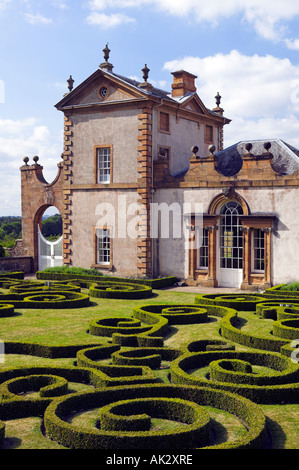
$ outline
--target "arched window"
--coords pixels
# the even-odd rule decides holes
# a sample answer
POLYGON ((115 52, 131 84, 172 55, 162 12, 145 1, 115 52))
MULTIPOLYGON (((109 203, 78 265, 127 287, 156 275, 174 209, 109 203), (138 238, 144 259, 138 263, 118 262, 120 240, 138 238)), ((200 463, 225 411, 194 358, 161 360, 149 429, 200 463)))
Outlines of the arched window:
POLYGON ((243 269, 243 238, 241 229, 242 225, 239 216, 243 214, 243 210, 240 204, 235 201, 230 201, 221 208, 220 215, 221 215, 220 224, 220 267, 228 269, 243 269))

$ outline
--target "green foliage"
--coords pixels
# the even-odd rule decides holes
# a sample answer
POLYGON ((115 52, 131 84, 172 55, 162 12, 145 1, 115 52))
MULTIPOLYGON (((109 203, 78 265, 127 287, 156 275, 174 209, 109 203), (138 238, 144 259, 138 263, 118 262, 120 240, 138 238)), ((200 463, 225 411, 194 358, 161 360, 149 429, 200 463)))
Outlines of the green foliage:
POLYGON ((116 387, 70 396, 53 401, 47 408, 45 414, 45 428, 49 437, 67 447, 75 449, 152 449, 199 448, 207 446, 209 439, 210 419, 201 406, 214 406, 236 415, 240 420, 245 422, 248 430, 245 436, 235 441, 208 447, 220 449, 261 447, 266 442, 266 425, 265 416, 257 405, 237 395, 223 391, 197 387, 164 385, 160 384, 149 384, 137 386, 116 387), (93 408, 103 409, 105 424, 94 429, 73 426, 65 421, 65 417, 72 413, 86 411, 93 408), (137 408, 138 413, 143 409, 149 414, 154 416, 160 413, 163 418, 179 420, 182 424, 178 430, 172 429, 168 431, 154 430, 146 432, 140 429, 141 424, 140 420, 143 419, 143 426, 147 425, 144 413, 135 415, 131 424, 127 421, 137 408), (127 407, 125 412, 122 407, 127 407), (121 410, 115 408, 120 406, 121 410))
POLYGON ((3 246, 2 245, 1 243, 0 245, 0 258, 4 258, 6 256, 6 252, 3 246))
POLYGON ((70 279, 85 280, 86 282, 96 280, 100 275, 102 280, 109 280, 115 282, 123 282, 132 284, 140 284, 151 287, 153 289, 159 289, 172 286, 177 280, 177 278, 173 276, 165 277, 154 279, 128 278, 122 278, 114 276, 108 276, 95 269, 88 269, 77 267, 69 267, 65 265, 61 267, 48 268, 35 274, 38 279, 49 279, 47 280, 56 279, 54 280, 70 279))
POLYGON ((299 291, 299 283, 298 281, 287 285, 282 285, 280 288, 281 291, 299 291))
POLYGON ((22 238, 22 228, 21 217, 0 217, 0 243, 7 248, 11 248, 15 244, 15 240, 22 238))
POLYGON ((62 218, 60 214, 55 214, 55 215, 48 217, 47 218, 42 220, 42 233, 45 238, 51 238, 51 239, 60 237, 62 234, 62 218))

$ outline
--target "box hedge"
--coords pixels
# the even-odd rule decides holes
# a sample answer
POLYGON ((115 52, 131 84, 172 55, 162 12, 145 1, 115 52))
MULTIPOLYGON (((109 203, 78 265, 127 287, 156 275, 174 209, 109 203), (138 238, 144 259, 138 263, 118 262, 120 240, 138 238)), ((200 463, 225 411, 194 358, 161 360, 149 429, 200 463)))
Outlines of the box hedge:
MULTIPOLYGON (((195 446, 201 448, 234 449, 257 448, 265 445, 266 435, 266 424, 265 417, 260 407, 238 395, 219 390, 201 387, 179 386, 156 384, 135 386, 117 387, 79 394, 59 399, 52 402, 46 410, 44 419, 45 427, 48 436, 55 441, 66 447, 74 449, 138 449, 189 448, 195 446), (233 441, 213 446, 207 446, 207 429, 205 429, 202 436, 196 436, 197 444, 190 442, 189 425, 177 430, 168 431, 158 430, 149 432, 143 431, 106 430, 97 428, 89 429, 72 425, 66 421, 67 416, 78 411, 85 411, 96 408, 102 409, 111 404, 129 400, 137 406, 142 407, 146 398, 154 399, 155 403, 159 404, 159 398, 163 399, 164 416, 173 416, 172 411, 176 402, 183 403, 190 402, 203 406, 211 406, 226 411, 235 415, 246 424, 248 431, 244 436, 233 441)), ((186 407, 178 406, 175 411, 177 420, 178 415, 184 419, 186 407)), ((128 421, 124 418, 120 421, 119 428, 121 424, 128 421)))

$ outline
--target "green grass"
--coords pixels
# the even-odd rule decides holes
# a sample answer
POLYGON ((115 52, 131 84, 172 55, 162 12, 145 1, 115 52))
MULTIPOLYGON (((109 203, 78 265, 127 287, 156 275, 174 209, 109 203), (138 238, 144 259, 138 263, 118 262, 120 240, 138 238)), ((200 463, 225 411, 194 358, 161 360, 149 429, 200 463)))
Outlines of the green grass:
MULTIPOLYGON (((93 299, 90 308, 59 310, 17 310, 15 317, 0 318, 0 340, 5 341, 27 341, 56 346, 76 344, 110 344, 111 339, 92 336, 88 334, 88 330, 90 321, 106 317, 131 317, 134 307, 153 303, 176 304, 193 304, 196 294, 177 292, 170 290, 154 291, 155 296, 150 299, 141 300, 93 299)), ((299 429, 299 404, 293 405, 260 405, 267 417, 270 440, 268 448, 277 449, 299 449, 298 433, 299 429)), ((4 449, 59 449, 64 448, 56 443, 49 440, 43 433, 42 420, 38 418, 25 418, 6 422, 6 435, 4 449)), ((191 342, 204 339, 222 339, 219 335, 220 318, 211 316, 205 324, 183 325, 174 325, 170 327, 169 333, 164 339, 165 347, 180 348, 191 342)), ((246 430, 243 424, 236 418, 220 410, 210 409, 209 411, 212 422, 213 436, 213 443, 233 440, 243 435, 246 430)), ((0 370, 5 367, 36 366, 54 365, 59 366, 70 366, 74 365, 75 358, 63 359, 50 359, 21 355, 6 355, 4 364, 0 364, 0 370)), ((253 312, 239 312, 240 328, 266 336, 271 334, 272 320, 259 319, 253 312)), ((99 410, 91 410, 71 417, 72 422, 77 425, 94 426, 97 421, 99 410)), ((162 367, 154 372, 162 383, 169 383, 170 362, 162 362, 162 367)), ((155 418, 152 422, 153 428, 172 428, 177 425, 174 422, 155 418)), ((76 393, 90 389, 89 385, 70 383, 69 388, 76 393)), ((208 370, 199 370, 192 373, 201 375, 205 374, 208 370)), ((236 345, 236 350, 248 350, 245 346, 236 345)))

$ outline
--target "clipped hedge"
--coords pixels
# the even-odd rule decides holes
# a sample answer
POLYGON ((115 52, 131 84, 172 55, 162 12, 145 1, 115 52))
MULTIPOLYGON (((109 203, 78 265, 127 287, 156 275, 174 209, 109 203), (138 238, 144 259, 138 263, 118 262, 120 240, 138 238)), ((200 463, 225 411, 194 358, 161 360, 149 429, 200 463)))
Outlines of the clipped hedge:
POLYGON ((134 314, 138 315, 138 318, 146 318, 150 315, 159 315, 167 319, 170 325, 175 324, 188 324, 203 323, 207 321, 208 311, 205 305, 204 308, 195 306, 192 304, 149 304, 134 308, 134 314))
POLYGON ((50 359, 65 358, 70 358, 75 357, 78 351, 82 349, 99 346, 98 344, 77 344, 66 346, 56 346, 36 343, 16 341, 5 341, 4 344, 6 354, 26 355, 46 358, 50 359))
POLYGON ((295 319, 286 319, 278 320, 273 323, 273 335, 278 336, 276 337, 283 338, 289 340, 293 340, 298 339, 299 341, 299 318, 295 319))
POLYGON ((2 303, 4 304, 0 304, 0 318, 2 318, 12 316, 14 315, 14 305, 10 304, 6 304, 2 303))
POLYGON ((157 377, 154 375, 149 367, 141 366, 122 366, 100 362, 109 358, 113 352, 118 351, 121 347, 114 345, 110 346, 102 346, 82 349, 77 352, 77 366, 82 367, 94 368, 97 370, 98 380, 98 385, 101 387, 138 384, 143 383, 153 383, 157 382, 157 377))
POLYGON ((277 285, 267 289, 266 292, 267 293, 274 295, 282 296, 291 296, 295 297, 299 296, 298 283, 297 285, 293 290, 292 288, 292 284, 280 284, 278 285, 277 285))
MULTIPOLYGON (((257 448, 265 445, 266 435, 266 424, 265 417, 260 407, 247 399, 228 392, 201 387, 179 386, 159 384, 117 387, 69 396, 53 401, 46 410, 44 417, 45 430, 50 438, 68 448, 77 449, 159 449, 167 448, 176 449, 188 448, 233 449, 257 448), (107 422, 104 429, 98 427, 91 429, 75 426, 67 422, 67 418, 70 414, 96 408, 108 407, 105 412, 113 410, 113 403, 117 406, 129 406, 130 410, 125 412, 123 407, 121 411, 125 415, 115 426, 116 419, 113 426, 124 427, 129 423, 125 417, 137 407, 138 411, 145 405, 144 399, 151 399, 147 402, 158 406, 160 397, 163 401, 159 404, 163 407, 163 417, 170 419, 174 418, 187 423, 180 426, 178 430, 165 431, 161 430, 139 431, 112 430, 107 422), (191 412, 193 416, 197 416, 197 407, 191 406, 189 402, 202 406, 211 406, 235 415, 246 424, 248 431, 244 436, 233 441, 209 446, 207 441, 208 433, 205 426, 202 433, 196 433, 196 443, 192 435, 194 422, 187 421, 184 417, 191 412), (132 410, 132 403, 136 405, 132 410)), ((207 421, 206 414, 202 415, 198 408, 199 415, 207 421)), ((151 408, 150 413, 155 415, 151 408)), ((139 425, 135 420, 135 426, 139 425)))
POLYGON ((140 365, 149 367, 152 369, 159 369, 161 364, 161 360, 170 361, 175 359, 181 355, 181 351, 177 349, 171 348, 159 348, 135 348, 123 350, 116 351, 111 354, 112 362, 118 365, 140 365))
POLYGON ((253 334, 252 333, 243 331, 238 328, 238 315, 236 311, 231 310, 227 315, 222 318, 221 323, 221 336, 229 341, 237 343, 246 346, 250 348, 266 350, 267 351, 280 352, 281 347, 285 345, 288 341, 278 338, 276 338, 269 334, 269 337, 259 336, 257 333, 253 334))
POLYGON ((9 380, 0 385, 0 398, 7 400, 23 400, 21 394, 28 392, 39 392, 41 398, 54 397, 64 395, 68 392, 68 383, 65 378, 57 376, 43 374, 45 375, 31 375, 24 377, 17 377, 9 380))
POLYGON ((298 402, 299 396, 299 365, 295 364, 288 358, 276 353, 254 352, 220 351, 209 351, 183 355, 171 363, 171 377, 172 383, 188 385, 194 385, 215 388, 230 391, 241 395, 257 403, 294 403, 298 402), (233 370, 233 363, 236 364, 236 360, 244 362, 253 365, 273 369, 269 374, 246 373, 242 371, 233 370), (216 362, 213 366, 221 380, 211 380, 204 374, 199 377, 189 373, 189 371, 200 369, 206 370, 214 360, 216 362), (232 363, 229 371, 228 365, 224 371, 223 362, 232 363), (222 367, 220 372, 220 361, 222 361, 222 367))
POLYGON ((53 271, 46 270, 44 271, 40 271, 36 273, 37 279, 52 280, 64 280, 62 279, 80 280, 88 282, 99 281, 99 277, 101 281, 107 281, 124 283, 129 284, 139 284, 151 287, 153 289, 160 289, 170 287, 179 280, 174 276, 163 277, 155 279, 130 278, 126 278, 113 276, 106 276, 100 273, 99 276, 84 274, 68 273, 57 272, 53 271))
POLYGON ((89 293, 91 297, 102 298, 127 299, 140 299, 147 298, 152 296, 152 288, 148 286, 128 284, 122 283, 116 283, 108 281, 106 282, 99 282, 89 287, 89 293))
POLYGON ((195 304, 206 305, 210 305, 221 306, 234 309, 240 311, 255 311, 257 303, 265 301, 264 297, 251 294, 229 294, 220 296, 219 294, 200 294, 195 297, 195 304))
POLYGON ((147 312, 140 308, 135 308, 133 311, 133 318, 113 317, 103 318, 96 320, 92 320, 89 325, 89 332, 91 335, 112 337, 113 343, 124 346, 155 347, 159 347, 163 346, 163 336, 165 336, 169 330, 168 320, 161 316, 152 312, 147 312), (140 322, 137 325, 136 321, 140 322))
POLYGON ((17 293, 4 294, 0 294, 0 306, 8 303, 12 304, 15 308, 30 309, 50 309, 81 308, 90 306, 89 296, 83 293, 68 291, 38 291, 15 294, 17 293))
POLYGON ((58 282, 51 282, 50 285, 46 285, 44 281, 24 281, 19 283, 15 283, 9 286, 10 293, 25 293, 38 291, 42 292, 43 291, 47 292, 52 291, 68 291, 79 292, 81 291, 80 286, 73 285, 69 281, 63 282, 64 281, 58 282))
POLYGON ((6 278, 9 279, 24 279, 24 272, 20 271, 15 271, 17 272, 8 272, 0 273, 0 279, 2 280, 6 278))

